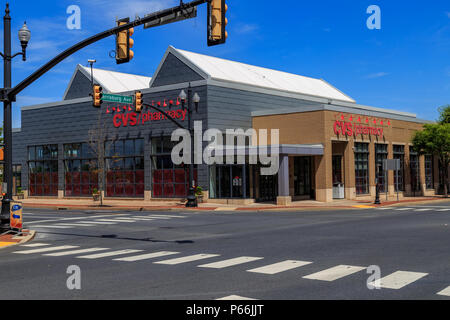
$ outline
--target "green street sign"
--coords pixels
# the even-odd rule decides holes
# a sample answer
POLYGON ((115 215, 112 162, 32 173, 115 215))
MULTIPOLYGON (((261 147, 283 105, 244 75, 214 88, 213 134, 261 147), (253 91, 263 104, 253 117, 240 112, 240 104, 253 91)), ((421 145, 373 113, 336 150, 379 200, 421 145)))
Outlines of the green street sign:
POLYGON ((133 97, 129 96, 125 96, 110 94, 103 94, 102 101, 115 103, 128 104, 133 104, 133 97))

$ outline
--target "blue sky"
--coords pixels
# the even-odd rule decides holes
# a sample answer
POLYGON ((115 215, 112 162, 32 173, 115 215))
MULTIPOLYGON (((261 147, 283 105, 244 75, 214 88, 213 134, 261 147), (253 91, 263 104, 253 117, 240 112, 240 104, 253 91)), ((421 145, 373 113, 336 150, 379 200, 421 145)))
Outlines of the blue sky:
MULTIPOLYGON (((412 112, 425 119, 436 120, 438 107, 450 103, 450 2, 446 0, 423 1, 385 0, 300 1, 290 0, 275 2, 252 0, 228 0, 229 38, 226 45, 209 48, 206 44, 206 6, 201 6, 197 19, 146 30, 141 27, 135 30, 135 58, 128 64, 117 66, 108 53, 114 49, 114 38, 110 37, 79 52, 62 63, 21 93, 14 105, 13 119, 14 127, 20 127, 20 107, 30 105, 61 100, 65 89, 77 64, 87 65, 87 60, 91 58, 98 60, 96 67, 123 72, 152 76, 169 44, 182 49, 326 80, 361 104, 412 112), (381 9, 381 30, 369 30, 365 24, 369 16, 366 11, 370 5, 378 5, 381 9)), ((82 0, 36 1, 14 0, 11 4, 13 35, 13 50, 20 51, 20 45, 16 34, 25 19, 32 33, 28 54, 29 60, 24 63, 17 57, 13 63, 13 84, 18 83, 51 58, 82 39, 114 26, 115 18, 132 17, 177 5, 178 0, 82 0), (67 9, 71 5, 78 5, 81 9, 81 30, 70 30, 66 29, 67 9)), ((6 1, 2 0, 1 7, 3 11, 6 1)))

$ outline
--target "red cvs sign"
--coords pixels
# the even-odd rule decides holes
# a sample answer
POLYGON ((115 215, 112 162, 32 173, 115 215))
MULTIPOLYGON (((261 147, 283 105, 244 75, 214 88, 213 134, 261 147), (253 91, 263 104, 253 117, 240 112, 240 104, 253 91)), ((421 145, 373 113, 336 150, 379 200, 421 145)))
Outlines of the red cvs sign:
POLYGON ((339 121, 335 121, 334 126, 334 133, 337 135, 353 136, 354 135, 372 135, 377 136, 381 138, 384 134, 384 128, 379 128, 368 126, 358 124, 349 122, 339 121))

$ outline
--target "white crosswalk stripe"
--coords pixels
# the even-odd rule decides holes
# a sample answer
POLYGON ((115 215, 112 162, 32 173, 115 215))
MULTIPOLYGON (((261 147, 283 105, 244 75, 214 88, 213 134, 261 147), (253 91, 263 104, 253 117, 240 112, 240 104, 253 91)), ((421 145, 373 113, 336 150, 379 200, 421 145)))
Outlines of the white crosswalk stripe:
MULTIPOLYGON (((379 284, 381 288, 392 289, 400 289, 424 277, 428 275, 427 273, 410 272, 402 271, 398 271, 380 279, 379 284)), ((372 284, 373 286, 377 285, 373 282, 369 284, 372 284)))
POLYGON ((125 249, 127 250, 122 250, 109 252, 96 254, 89 255, 83 256, 79 256, 75 258, 84 259, 95 259, 107 257, 122 255, 130 254, 140 252, 142 252, 142 250, 141 250, 125 249))
POLYGON ((146 260, 154 258, 162 257, 172 255, 179 254, 179 252, 173 252, 161 251, 163 252, 158 252, 147 254, 143 254, 141 255, 128 257, 113 259, 115 261, 119 261, 132 262, 146 260))
POLYGON ((421 209, 416 209, 413 211, 418 212, 424 212, 433 210, 429 208, 428 208, 425 208, 421 209))
POLYGON ((394 210, 398 211, 403 211, 414 210, 411 208, 401 208, 397 209, 394 210))
POLYGON ((52 229, 68 229, 72 227, 68 226, 63 226, 47 225, 36 225, 32 227, 34 228, 32 229, 43 229, 47 228, 52 229))
POLYGON ((81 221, 77 223, 81 224, 85 224, 102 225, 115 225, 118 223, 110 222, 105 222, 89 221, 81 221))
POLYGON ((156 217, 171 218, 182 218, 180 219, 186 218, 186 216, 182 216, 168 215, 150 215, 146 217, 156 217))
POLYGON ((361 271, 367 268, 364 267, 344 265, 340 265, 335 267, 328 269, 312 274, 303 277, 303 278, 313 280, 330 281, 328 282, 334 281, 353 274, 361 271))
POLYGON ((436 211, 440 212, 446 212, 450 211, 450 209, 440 209, 436 211))
POLYGON ((79 246, 75 246, 65 245, 66 246, 49 247, 37 249, 28 250, 20 251, 13 252, 13 253, 20 254, 30 254, 48 252, 55 251, 72 249, 79 248, 79 246))
POLYGON ((78 224, 72 223, 74 224, 68 223, 63 223, 59 224, 55 224, 55 226, 61 226, 78 227, 92 227, 95 225, 89 224, 78 224))
POLYGON ((113 219, 115 220, 111 219, 99 219, 95 221, 105 222, 109 222, 124 223, 132 223, 137 221, 134 220, 121 220, 113 219))
POLYGON ((213 254, 196 254, 198 255, 193 255, 184 257, 167 260, 156 262, 154 263, 157 264, 170 265, 174 265, 201 260, 220 256, 221 255, 213 254))
POLYGON ((54 253, 44 254, 44 256, 51 256, 56 257, 63 256, 74 255, 78 254, 96 252, 100 251, 111 250, 107 248, 90 248, 88 249, 84 249, 68 251, 58 252, 54 253))
POLYGON ((48 246, 51 244, 41 243, 35 243, 31 244, 25 244, 20 246, 23 247, 31 247, 29 248, 38 247, 48 246))
POLYGON ((282 262, 281 262, 262 267, 254 269, 248 270, 246 271, 248 272, 265 274, 270 275, 272 275, 287 271, 301 267, 307 265, 312 264, 312 262, 301 261, 291 260, 287 260, 282 262))
POLYGON ((437 293, 437 295, 446 296, 450 296, 450 286, 445 289, 437 293))
POLYGON ((264 259, 260 257, 247 257, 243 256, 245 257, 241 257, 220 261, 208 264, 197 266, 203 268, 207 268, 220 269, 238 265, 264 259))
POLYGON ((240 296, 235 295, 231 295, 229 296, 217 299, 215 300, 220 301, 220 300, 227 301, 227 300, 230 301, 247 300, 256 300, 258 299, 254 299, 240 296))

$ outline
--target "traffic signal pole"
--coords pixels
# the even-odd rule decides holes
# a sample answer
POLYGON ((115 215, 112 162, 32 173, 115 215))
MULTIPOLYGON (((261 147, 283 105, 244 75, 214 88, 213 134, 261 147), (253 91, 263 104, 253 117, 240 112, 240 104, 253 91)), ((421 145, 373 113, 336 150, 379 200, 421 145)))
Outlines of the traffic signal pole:
POLYGON ((196 7, 205 3, 211 3, 211 0, 196 0, 188 3, 180 1, 180 5, 169 9, 163 10, 135 20, 129 23, 104 31, 76 44, 55 57, 17 85, 12 88, 11 74, 12 70, 11 65, 11 60, 16 56, 21 54, 25 57, 25 52, 11 56, 11 19, 10 15, 9 4, 7 4, 6 13, 4 17, 4 53, 0 54, 4 60, 4 87, 0 89, 0 99, 4 104, 4 157, 5 161, 4 168, 4 180, 7 184, 6 196, 2 200, 2 208, 0 216, 0 229, 5 226, 9 225, 10 205, 12 200, 13 190, 12 155, 12 104, 16 99, 17 95, 61 62, 73 54, 90 45, 111 36, 116 35, 120 32, 179 13, 184 10, 196 7))
MULTIPOLYGON (((13 190, 12 163, 12 100, 8 99, 4 101, 4 181, 2 182, 6 183, 6 190, 1 190, 5 195, 2 200, 1 219, 1 225, 5 224, 9 224, 10 214, 10 204, 12 200, 13 190)), ((10 90, 12 83, 12 71, 11 64, 12 66, 11 39, 11 20, 9 6, 7 3, 4 19, 4 51, 3 55, 4 65, 4 90, 10 90)))

